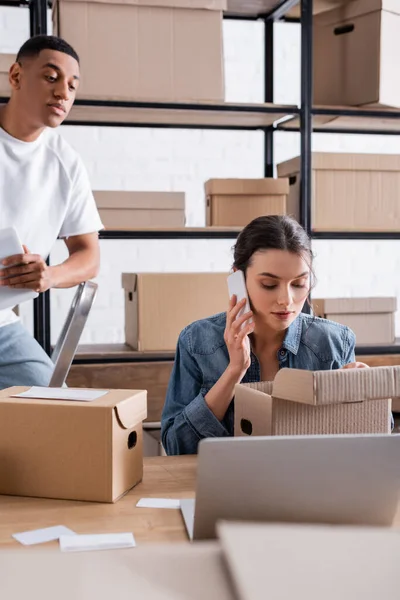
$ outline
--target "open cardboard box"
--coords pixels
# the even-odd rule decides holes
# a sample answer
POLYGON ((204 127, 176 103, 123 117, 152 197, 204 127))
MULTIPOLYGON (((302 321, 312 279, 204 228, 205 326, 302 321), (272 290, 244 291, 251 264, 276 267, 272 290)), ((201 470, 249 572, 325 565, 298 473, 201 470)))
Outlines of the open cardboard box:
POLYGON ((284 368, 278 372, 273 382, 265 382, 235 385, 235 435, 295 435, 373 433, 391 433, 391 398, 400 396, 400 366, 322 371, 312 371, 284 368))
POLYGON ((147 392, 143 390, 110 390, 103 396, 90 402, 12 397, 29 389, 25 387, 13 387, 0 391, 0 494, 104 502, 114 502, 141 481, 143 473, 142 436, 142 422, 147 416, 146 398, 147 392))

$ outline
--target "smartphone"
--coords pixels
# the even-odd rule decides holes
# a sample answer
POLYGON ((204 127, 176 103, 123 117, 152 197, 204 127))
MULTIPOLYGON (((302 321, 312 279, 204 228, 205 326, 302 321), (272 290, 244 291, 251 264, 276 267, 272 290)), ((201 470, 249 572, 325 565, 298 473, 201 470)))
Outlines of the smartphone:
MULTIPOLYGON (((229 297, 231 298, 234 294, 237 298, 237 303, 246 298, 246 303, 244 307, 239 311, 237 318, 241 317, 244 314, 251 310, 250 305, 249 299, 247 291, 245 279, 243 271, 237 270, 228 276, 227 282, 228 282, 229 297)), ((243 326, 253 322, 251 317, 246 323, 242 324, 242 329, 243 326)))
MULTIPOLYGON (((11 227, 11 228, 0 229, 0 261, 1 261, 10 256, 18 254, 23 254, 24 250, 21 242, 15 229, 11 227)), ((21 289, 6 287, 0 287, 0 310, 10 308, 28 300, 38 297, 38 293, 28 289, 21 289)))

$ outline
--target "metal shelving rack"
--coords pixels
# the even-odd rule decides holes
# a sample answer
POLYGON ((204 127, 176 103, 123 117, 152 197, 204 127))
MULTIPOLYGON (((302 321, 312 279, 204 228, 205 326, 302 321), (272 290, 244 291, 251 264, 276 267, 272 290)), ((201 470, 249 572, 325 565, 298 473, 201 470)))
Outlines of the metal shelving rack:
MULTIPOLYGON (((120 102, 89 100, 77 100, 65 124, 110 127, 131 127, 234 130, 261 130, 264 134, 264 176, 269 177, 273 175, 274 163, 274 132, 299 131, 301 161, 300 222, 313 239, 362 239, 367 240, 400 239, 400 232, 312 232, 311 213, 311 174, 312 162, 311 147, 312 133, 343 133, 400 135, 400 111, 393 110, 345 107, 316 107, 312 105, 313 7, 320 0, 260 0, 248 9, 246 0, 228 0, 228 7, 236 12, 228 12, 224 18, 263 21, 265 28, 265 75, 264 104, 215 104, 138 102, 120 102), (274 24, 278 20, 301 22, 301 98, 300 107, 274 105, 273 56, 274 24), (354 119, 354 126, 342 126, 318 121, 323 117, 350 117, 354 119), (380 127, 380 119, 390 120, 391 127, 380 127), (293 16, 293 12, 299 4, 300 12, 293 16), (259 12, 254 8, 257 4, 261 7, 259 12), (356 126, 359 119, 363 126, 356 126), (368 118, 368 126, 363 125, 368 118)), ((177 230, 106 231, 99 234, 101 239, 235 239, 239 229, 188 228, 177 230)), ((50 295, 47 291, 34 302, 34 335, 46 351, 50 353, 50 295)), ((30 7, 30 35, 47 32, 47 0, 0 0, 0 5, 30 7)), ((377 354, 400 353, 400 345, 358 347, 359 352, 377 354)), ((136 360, 133 352, 131 357, 125 359, 128 363, 136 360)), ((84 358, 78 358, 79 363, 86 362, 84 358)))

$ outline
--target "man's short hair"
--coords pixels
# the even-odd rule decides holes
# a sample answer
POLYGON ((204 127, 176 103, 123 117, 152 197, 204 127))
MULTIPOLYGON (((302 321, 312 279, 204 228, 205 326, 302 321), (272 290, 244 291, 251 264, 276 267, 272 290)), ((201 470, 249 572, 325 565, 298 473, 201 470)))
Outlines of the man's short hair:
POLYGON ((42 50, 52 50, 64 53, 72 57, 79 63, 79 57, 76 51, 63 39, 55 36, 45 35, 37 35, 28 39, 22 46, 18 52, 16 59, 16 62, 20 62, 24 59, 37 57, 42 50))

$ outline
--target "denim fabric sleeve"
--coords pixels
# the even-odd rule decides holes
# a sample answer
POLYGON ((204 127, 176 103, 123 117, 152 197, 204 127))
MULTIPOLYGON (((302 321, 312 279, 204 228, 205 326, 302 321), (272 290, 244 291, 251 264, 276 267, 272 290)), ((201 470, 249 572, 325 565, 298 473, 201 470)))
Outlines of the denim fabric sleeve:
POLYGON ((188 454, 195 454, 200 440, 207 437, 223 437, 229 435, 228 431, 215 416, 206 404, 203 393, 203 375, 191 350, 189 333, 185 329, 179 337, 174 364, 169 383, 162 418, 162 441, 164 448, 168 455, 188 454))
POLYGON ((343 345, 343 362, 342 366, 346 365, 350 363, 355 362, 355 350, 356 338, 354 332, 348 328, 346 334, 345 342, 343 345))

